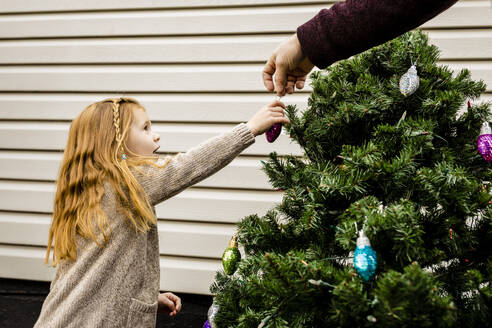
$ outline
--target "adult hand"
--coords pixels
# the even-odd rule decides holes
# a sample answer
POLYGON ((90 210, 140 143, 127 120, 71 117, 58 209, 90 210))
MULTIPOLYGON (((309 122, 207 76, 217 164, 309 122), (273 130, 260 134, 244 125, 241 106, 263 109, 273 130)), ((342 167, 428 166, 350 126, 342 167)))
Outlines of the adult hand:
POLYGON ((164 293, 162 293, 158 295, 158 313, 162 313, 167 314, 171 317, 175 316, 176 314, 180 312, 182 306, 181 303, 181 299, 177 296, 172 293, 168 292, 164 293))
POLYGON ((296 34, 294 34, 288 39, 282 42, 273 53, 263 69, 262 76, 264 84, 268 91, 275 91, 278 96, 284 96, 285 93, 292 94, 296 88, 303 89, 307 75, 312 69, 314 66, 308 58, 303 54, 302 49, 296 34), (272 80, 275 73, 275 84, 272 80))

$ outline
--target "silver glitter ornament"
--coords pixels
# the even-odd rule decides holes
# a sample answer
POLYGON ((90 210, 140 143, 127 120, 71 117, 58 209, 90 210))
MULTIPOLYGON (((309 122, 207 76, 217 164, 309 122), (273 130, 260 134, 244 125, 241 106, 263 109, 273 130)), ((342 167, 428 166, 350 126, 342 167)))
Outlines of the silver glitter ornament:
POLYGON ((212 328, 216 328, 215 319, 215 317, 217 313, 219 310, 219 306, 215 303, 215 299, 213 299, 213 303, 210 307, 207 314, 209 324, 211 327, 212 328))
POLYGON ((399 83, 399 87, 400 91, 404 96, 408 96, 412 94, 418 89, 419 85, 419 78, 417 74, 417 70, 415 64, 412 64, 412 65, 408 70, 401 78, 399 83))

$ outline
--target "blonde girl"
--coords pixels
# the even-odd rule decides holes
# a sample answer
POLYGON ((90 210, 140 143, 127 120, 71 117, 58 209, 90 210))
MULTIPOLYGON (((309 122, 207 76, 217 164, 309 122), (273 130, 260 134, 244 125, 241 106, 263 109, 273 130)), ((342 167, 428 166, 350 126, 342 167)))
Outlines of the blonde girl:
POLYGON ((52 264, 57 270, 34 328, 102 327, 107 328, 136 327, 155 328, 157 312, 175 315, 181 310, 181 299, 172 293, 159 293, 160 274, 157 220, 154 206, 211 175, 225 166, 256 140, 255 136, 263 133, 276 123, 290 123, 283 113, 284 104, 277 101, 263 107, 246 123, 239 124, 229 131, 206 141, 185 153, 161 158, 155 153, 159 147, 159 135, 152 132, 151 124, 144 107, 132 98, 110 98, 93 104, 85 108, 71 123, 68 139, 58 176, 52 223, 50 228, 45 263, 49 263, 50 251, 53 243, 52 264))

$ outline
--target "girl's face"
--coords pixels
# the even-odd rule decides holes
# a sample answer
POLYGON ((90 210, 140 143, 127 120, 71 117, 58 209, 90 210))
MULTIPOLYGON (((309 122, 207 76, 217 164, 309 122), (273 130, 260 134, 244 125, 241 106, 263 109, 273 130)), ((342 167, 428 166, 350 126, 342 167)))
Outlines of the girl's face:
POLYGON ((127 142, 127 147, 133 152, 139 155, 150 156, 155 155, 155 151, 161 146, 157 143, 160 139, 160 136, 157 134, 152 132, 151 127, 151 123, 146 112, 140 108, 133 108, 134 119, 131 125, 127 142))

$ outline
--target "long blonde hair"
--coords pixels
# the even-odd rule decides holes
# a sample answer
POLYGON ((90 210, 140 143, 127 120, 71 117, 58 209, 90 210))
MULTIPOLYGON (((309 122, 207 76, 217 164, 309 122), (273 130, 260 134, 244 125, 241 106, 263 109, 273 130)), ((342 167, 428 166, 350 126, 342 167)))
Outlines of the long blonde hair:
POLYGON ((71 123, 67 142, 58 175, 52 223, 50 228, 45 263, 49 262, 50 251, 54 238, 53 267, 61 260, 66 259, 76 260, 76 234, 92 239, 100 248, 112 237, 105 232, 108 226, 107 218, 99 205, 104 192, 104 184, 107 180, 115 191, 119 210, 128 220, 128 224, 134 227, 136 232, 147 232, 156 222, 156 218, 146 193, 135 178, 129 168, 135 168, 138 172, 138 165, 147 164, 162 167, 166 164, 158 165, 155 157, 137 155, 129 150, 126 145, 130 127, 134 118, 133 109, 146 109, 133 98, 109 98, 87 106, 71 123), (94 219, 103 239, 102 245, 98 240, 93 225, 94 219), (126 159, 122 159, 123 154, 127 155, 126 159))

